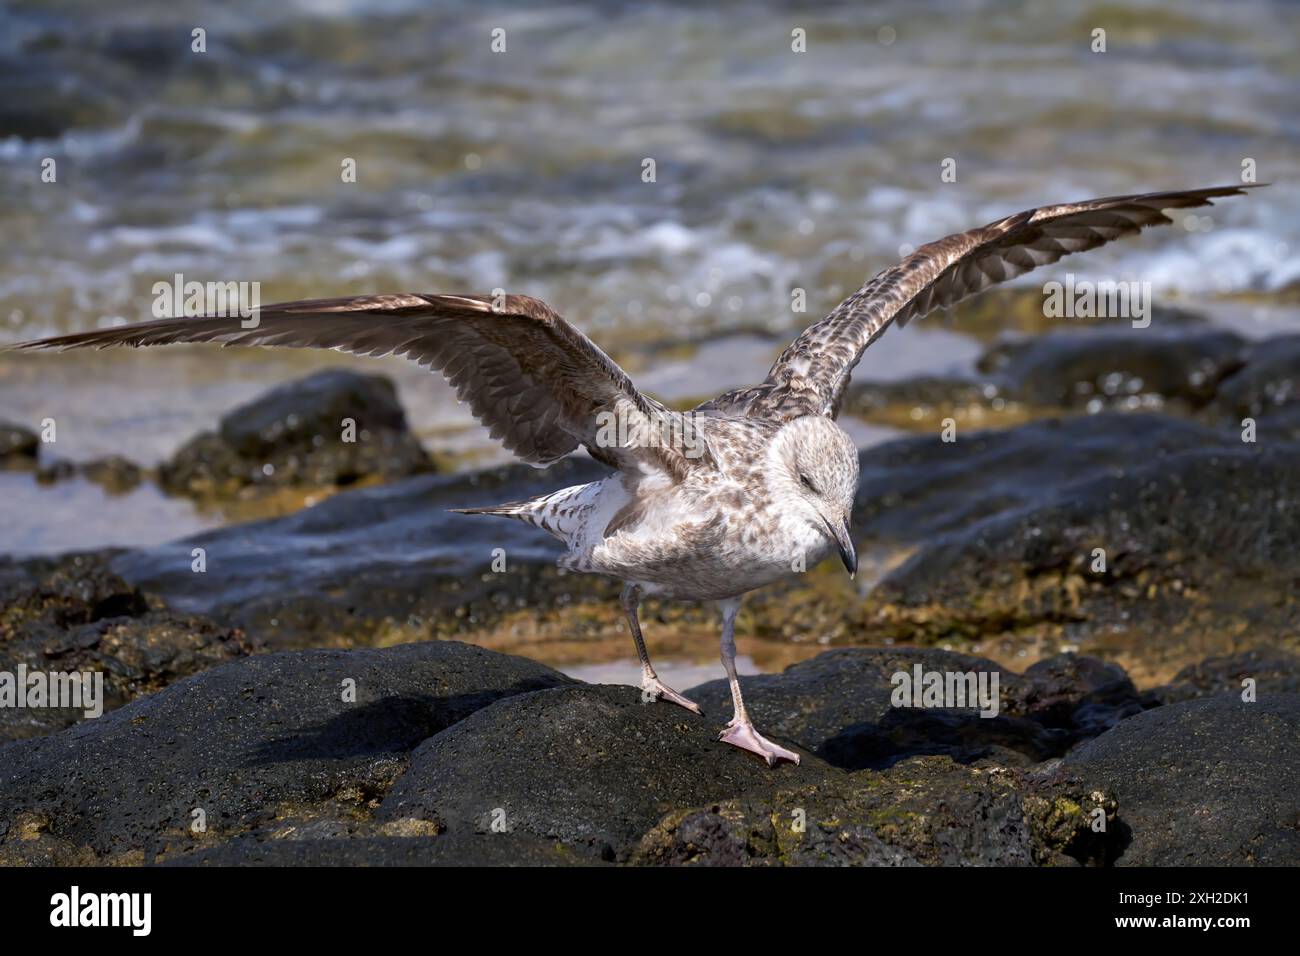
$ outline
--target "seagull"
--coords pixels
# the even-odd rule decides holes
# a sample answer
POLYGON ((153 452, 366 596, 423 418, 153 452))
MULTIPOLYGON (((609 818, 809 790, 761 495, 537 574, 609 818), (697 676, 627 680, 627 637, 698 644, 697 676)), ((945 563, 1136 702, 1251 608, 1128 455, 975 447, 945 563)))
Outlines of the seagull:
POLYGON ((444 375, 491 435, 521 460, 542 468, 582 447, 613 472, 603 479, 522 501, 458 510, 466 514, 506 516, 548 532, 565 545, 562 568, 610 576, 624 583, 620 600, 640 662, 645 700, 663 699, 700 715, 699 706, 660 680, 651 664, 637 614, 643 599, 717 602, 721 610, 721 658, 730 686, 734 712, 718 739, 776 764, 782 760, 799 763, 800 755, 761 736, 746 711, 735 663, 735 623, 743 595, 837 554, 850 576, 858 564, 850 524, 859 476, 856 445, 835 420, 852 373, 868 346, 887 330, 1071 254, 1172 221, 1162 210, 1210 206, 1212 198, 1243 194, 1244 185, 1121 196, 1038 207, 927 244, 873 277, 822 319, 804 330, 778 357, 760 384, 727 392, 688 411, 675 411, 639 391, 625 372, 596 345, 546 304, 526 295, 385 294, 291 302, 261 308, 252 327, 238 315, 167 318, 21 343, 10 349, 65 349, 217 342, 227 346, 270 346, 333 349, 364 356, 401 355, 444 375))

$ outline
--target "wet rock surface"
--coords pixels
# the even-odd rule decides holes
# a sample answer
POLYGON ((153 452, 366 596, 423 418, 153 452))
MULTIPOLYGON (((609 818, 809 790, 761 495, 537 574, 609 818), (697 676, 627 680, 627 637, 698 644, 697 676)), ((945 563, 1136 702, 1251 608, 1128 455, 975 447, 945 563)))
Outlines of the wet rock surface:
MULTIPOLYGON (((1294 573, 1300 446, 1280 440, 1243 445, 1237 433, 1167 416, 1102 414, 965 436, 955 443, 916 436, 866 451, 854 522, 868 582, 862 591, 824 567, 757 593, 747 601, 739 629, 776 648, 815 639, 821 644, 944 644, 1005 662, 1075 650, 1119 664, 1144 687, 1167 683, 1187 664, 1259 647, 1299 651, 1295 603, 1286 599, 1294 573)), ((52 631, 150 609, 211 622, 192 635, 241 632, 251 647, 357 646, 459 636, 551 656, 557 643, 580 661, 599 640, 628 653, 615 603, 617 585, 602 578, 558 573, 556 542, 518 523, 449 513, 448 508, 514 499, 598 477, 605 470, 589 460, 572 459, 541 472, 521 466, 457 475, 427 475, 346 492, 282 518, 231 526, 156 548, 101 554, 97 559, 120 580, 101 600, 129 603, 125 610, 77 611, 36 641, 67 642, 52 631), (195 548, 203 548, 205 571, 194 573, 195 548)), ((654 611, 652 645, 679 633, 716 634, 712 610, 668 605, 654 611)), ((1041 731, 1075 733, 1069 726, 1042 722, 1008 729, 1005 749, 1034 760, 1058 745, 1033 739, 1041 731)), ((180 657, 196 670, 222 660, 202 649, 235 646, 223 638, 213 644, 173 629, 180 657)), ((64 568, 65 583, 79 581, 77 558, 9 560, 10 569, 64 568)), ((160 668, 127 682, 147 689, 192 670, 160 668)), ((26 597, 9 595, 0 605, 0 620, 11 603, 30 616, 26 597)), ((881 752, 862 761, 891 759, 881 752)))
POLYGON ((383 377, 342 370, 325 370, 275 389, 224 415, 216 432, 201 434, 181 448, 159 471, 159 483, 171 493, 222 497, 252 486, 346 486, 367 478, 386 480, 432 470, 431 461, 407 428, 406 418, 391 381, 383 377))
MULTIPOLYGON (((865 582, 856 589, 837 570, 819 568, 756 593, 746 601, 739 628, 773 648, 820 644, 947 644, 1005 662, 1075 650, 1119 663, 1144 687, 1165 683, 1188 663, 1264 645, 1299 651, 1296 604, 1285 599, 1296 571, 1293 547, 1300 494, 1300 444, 1270 437, 1244 444, 1238 432, 1164 415, 1109 413, 1030 423, 1016 429, 963 435, 955 443, 918 435, 864 451, 854 521, 865 582)), ((511 500, 598 478, 606 469, 577 457, 543 471, 517 466, 453 475, 422 475, 380 486, 347 490, 285 517, 229 526, 173 543, 106 556, 113 573, 179 614, 200 615, 255 636, 269 648, 382 645, 430 637, 465 637, 558 662, 589 659, 593 641, 627 649, 611 580, 557 571, 558 543, 517 522, 455 514, 447 509, 511 500), (204 549, 205 573, 193 572, 195 548, 204 549)), ((667 605, 657 608, 652 641, 682 633, 717 633, 713 610, 667 605)))
MULTIPOLYGON (((213 507, 289 489, 319 493, 360 483, 382 482, 433 471, 434 463, 411 432, 393 384, 387 377, 331 368, 282 385, 223 415, 217 430, 196 435, 156 468, 148 468, 117 454, 80 462, 39 455, 39 437, 23 425, 0 423, 0 469, 32 471, 38 482, 46 485, 81 477, 116 495, 130 492, 146 480, 153 480, 168 494, 193 497, 213 507)), ((272 501, 268 511, 284 511, 272 501)))
MULTIPOLYGON (((1004 661, 1077 650, 1117 661, 1145 687, 1166 682, 1189 663, 1271 642, 1298 651, 1296 613, 1286 594, 1294 561, 1283 543, 1292 533, 1300 447, 1283 418, 1300 406, 1285 402, 1285 363, 1270 372, 1270 345, 1285 353, 1290 338, 1248 345, 1230 333, 1166 323, 1164 330, 1062 329, 1027 343, 996 343, 985 355, 999 401, 1022 402, 1035 377, 1063 392, 1050 401, 1089 405, 1084 392, 1121 408, 1136 395, 1156 395, 1154 407, 1181 415, 1104 411, 983 433, 960 425, 954 442, 935 435, 892 441, 863 452, 854 526, 868 586, 857 590, 822 569, 763 590, 748 600, 741 628, 766 642, 769 668, 788 662, 774 648, 807 644, 947 643, 1004 661), (1230 389, 1258 372, 1257 392, 1270 397, 1255 443, 1247 443, 1219 405, 1230 389)), ((255 633, 269 648, 380 645, 433 636, 474 638, 560 662, 587 658, 586 647, 619 639, 620 618, 611 602, 618 585, 600 578, 556 572, 557 543, 519 523, 447 513, 449 508, 520 498, 600 477, 606 469, 579 457, 540 472, 526 467, 415 477, 349 490, 285 517, 225 527, 182 541, 114 556, 113 571, 175 610, 255 633), (204 575, 191 572, 196 546, 208 556, 204 575)), ((299 461, 308 437, 348 456, 367 443, 332 444, 343 416, 395 436, 403 418, 386 383, 331 371, 294 384, 227 418, 212 439, 245 461, 278 456, 299 461)), ((656 622, 678 633, 716 629, 712 612, 667 605, 656 622)), ((293 468, 263 477, 337 481, 341 475, 293 468)), ((131 469, 102 466, 105 487, 129 487, 131 469)), ((912 380, 896 387, 915 392, 940 386, 912 380)))
POLYGON ((874 382, 863 374, 847 391, 844 410, 872 421, 912 431, 937 432, 948 418, 960 428, 1010 427, 1053 416, 1108 412, 1160 412, 1238 428, 1243 417, 1272 415, 1294 404, 1297 392, 1294 372, 1300 336, 1280 336, 1252 344, 1232 332, 1166 318, 1147 328, 1107 325, 1092 327, 1051 328, 1036 336, 993 340, 968 373, 874 382))
MULTIPOLYGON (((0 560, 0 672, 47 675, 52 672, 100 675, 103 687, 95 692, 93 709, 112 710, 200 670, 249 654, 258 646, 242 632, 197 616, 174 614, 109 571, 104 555, 79 555, 62 559, 0 560)), ((0 741, 44 735, 86 718, 86 706, 48 706, 48 701, 30 697, 24 686, 24 698, 39 706, 0 706, 0 741)))
POLYGON ((89 480, 101 486, 110 494, 120 494, 128 492, 138 486, 145 479, 145 471, 138 465, 120 456, 110 456, 85 463, 79 467, 79 472, 89 480))
POLYGON ((1230 332, 1210 330, 1169 334, 1154 330, 1132 331, 1095 330, 1083 333, 1072 330, 1059 330, 1025 341, 995 346, 982 356, 977 368, 1001 383, 1004 392, 1029 405, 1063 409, 1082 407, 1094 410, 1121 404, 1136 408, 1178 402, 1187 410, 1199 409, 1211 400, 1223 381, 1245 365, 1245 342, 1230 332))
MULTIPOLYGON (((1114 629, 1151 631, 1156 640, 1128 640, 1127 649, 1153 658, 1147 684, 1170 679, 1186 663, 1276 638, 1293 645, 1294 607, 1276 598, 1292 571, 1300 445, 1285 441, 1244 444, 1237 433, 1163 415, 1106 414, 1032 423, 1010 431, 974 433, 950 444, 938 437, 901 439, 864 452, 853 528, 874 587, 864 595, 837 576, 814 571, 751 596, 741 626, 767 639, 857 643, 961 641, 979 652, 992 642, 1048 656, 1061 650, 1112 651, 1114 629), (1224 643, 1226 634, 1241 634, 1245 644, 1224 643), (1157 630, 1172 620, 1175 633, 1157 630)), ((615 584, 598 577, 557 573, 558 544, 519 523, 448 513, 450 508, 514 499, 593 479, 606 471, 590 460, 572 459, 541 472, 517 466, 469 474, 420 476, 383 486, 350 490, 286 517, 218 529, 177 543, 119 554, 111 565, 119 575, 183 612, 203 614, 259 634, 273 649, 331 643, 346 646, 437 636, 468 636, 506 627, 576 635, 616 631, 615 584), (206 549, 207 572, 191 573, 194 547, 206 549)), ((667 606, 662 620, 716 628, 711 613, 667 606)))
POLYGON ((407 836, 359 836, 324 838, 259 840, 253 837, 235 839, 219 846, 166 859, 162 865, 181 866, 377 866, 556 866, 601 865, 587 856, 577 854, 564 843, 524 835, 498 833, 489 835, 415 837, 407 836))
POLYGON ((232 622, 264 637, 274 649, 330 643, 353 645, 479 632, 513 613, 533 618, 578 597, 616 594, 611 582, 589 576, 559 576, 555 566, 559 545, 546 535, 516 522, 450 513, 447 509, 510 500, 598 477, 606 471, 590 460, 564 460, 543 473, 524 465, 475 474, 421 476, 393 484, 345 492, 285 517, 224 528, 164 546, 125 553, 113 559, 113 568, 126 579, 164 597, 170 606, 232 622), (208 570, 202 575, 191 573, 192 548, 204 548, 208 570), (492 570, 499 551, 505 571, 492 570))
MULTIPOLYGON (((987 744, 1006 735, 992 719, 937 754, 930 740, 899 735, 885 718, 868 730, 847 690, 860 679, 869 701, 888 667, 912 665, 992 670, 990 662, 956 655, 924 657, 881 649, 833 651, 781 675, 747 681, 761 719, 778 713, 781 682, 790 696, 786 729, 763 728, 806 754, 801 764, 775 768, 715 740, 728 712, 715 707, 702 717, 661 702, 644 703, 634 688, 581 684, 533 662, 450 641, 351 651, 311 650, 252 656, 206 671, 103 717, 43 738, 0 746, 0 863, 434 865, 684 865, 1063 865, 1155 862, 1295 862, 1295 745, 1300 696, 1274 693, 1251 705, 1224 694, 1133 713, 1121 671, 1085 658, 1059 659, 1031 674, 1005 673, 1000 703, 1007 716, 1044 727, 1068 713, 1075 724, 1100 689, 1126 702, 1107 720, 1076 727, 1060 758, 1007 761, 987 744), (880 738, 874 750, 891 753, 875 767, 844 769, 807 752, 795 734, 835 741, 849 728, 880 738), (1172 825, 1167 810, 1195 818, 1190 826, 1172 825)), ((952 715, 937 710, 940 738, 952 715)))
POLYGON ((147 470, 119 455, 113 455, 80 463, 59 459, 42 460, 36 435, 22 428, 0 426, 0 469, 30 471, 40 485, 48 485, 81 477, 101 487, 109 494, 123 494, 132 490, 148 477, 147 470))

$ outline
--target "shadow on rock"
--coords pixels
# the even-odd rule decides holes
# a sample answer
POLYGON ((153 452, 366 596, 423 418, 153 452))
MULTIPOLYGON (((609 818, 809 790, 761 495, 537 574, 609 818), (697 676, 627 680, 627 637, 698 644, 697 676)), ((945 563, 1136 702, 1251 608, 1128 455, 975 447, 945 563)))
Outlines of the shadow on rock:
MULTIPOLYGON (((831 651, 775 674, 742 678, 746 704, 757 725, 789 739, 834 766, 847 770, 882 769, 910 756, 942 754, 966 765, 989 759, 1003 765, 1025 765, 1061 755, 1076 743, 1101 733, 1124 717, 1141 710, 1140 696, 1121 669, 1094 659, 1063 654, 1034 666, 1021 676, 983 658, 930 648, 853 648, 831 651), (894 698, 902 679, 914 680, 919 668, 921 674, 985 676, 991 689, 993 675, 997 678, 998 714, 981 717, 979 707, 901 707, 894 698)), ((687 691, 707 712, 730 713, 729 688, 719 679, 687 691)))
POLYGON ((248 755, 245 765, 252 766, 300 761, 315 761, 405 753, 426 739, 501 698, 523 694, 556 686, 555 679, 539 678, 488 691, 444 698, 429 696, 395 696, 358 705, 333 717, 322 725, 304 728, 290 735, 264 741, 248 755))
POLYGON ((96 860, 139 861, 259 830, 297 827, 281 821, 346 820, 363 817, 405 769, 410 746, 517 690, 570 684, 572 680, 539 664, 455 642, 432 642, 375 650, 321 650, 259 655, 203 672, 100 718, 54 735, 0 746, 0 861, 19 861, 48 852, 56 859, 77 860, 86 851, 96 860))

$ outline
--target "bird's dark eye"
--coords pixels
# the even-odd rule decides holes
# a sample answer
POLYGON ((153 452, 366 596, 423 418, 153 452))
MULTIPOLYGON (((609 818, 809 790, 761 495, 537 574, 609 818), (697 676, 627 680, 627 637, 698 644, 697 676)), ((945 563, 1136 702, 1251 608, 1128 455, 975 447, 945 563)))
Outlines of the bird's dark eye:
POLYGON ((807 488, 814 493, 817 493, 817 489, 812 482, 806 475, 801 473, 799 476, 801 483, 807 488))

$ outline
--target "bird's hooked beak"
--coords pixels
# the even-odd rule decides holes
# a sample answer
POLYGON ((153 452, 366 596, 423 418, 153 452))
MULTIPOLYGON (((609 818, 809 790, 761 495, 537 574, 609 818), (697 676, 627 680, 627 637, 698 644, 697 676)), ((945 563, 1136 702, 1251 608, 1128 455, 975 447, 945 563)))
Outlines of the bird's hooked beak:
POLYGON ((848 517, 836 522, 823 519, 832 538, 835 542, 844 565, 851 577, 855 576, 857 568, 857 557, 850 531, 848 517))

